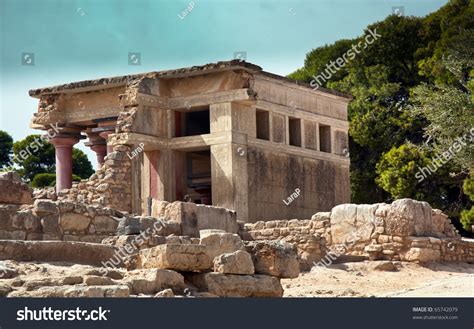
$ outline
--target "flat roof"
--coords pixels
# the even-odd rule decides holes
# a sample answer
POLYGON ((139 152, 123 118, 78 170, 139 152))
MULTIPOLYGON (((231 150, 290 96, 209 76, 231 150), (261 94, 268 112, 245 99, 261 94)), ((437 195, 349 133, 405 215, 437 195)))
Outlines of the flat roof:
MULTIPOLYGON (((237 70, 235 69, 245 70, 289 83, 304 87, 309 89, 314 90, 308 83, 291 79, 283 76, 264 71, 260 66, 248 62, 235 59, 236 60, 224 61, 197 66, 161 71, 155 71, 130 75, 126 75, 73 82, 59 85, 29 90, 29 96, 37 98, 43 95, 63 93, 69 93, 84 92, 107 88, 112 88, 124 86, 131 80, 144 77, 157 78, 175 78, 199 75, 222 71, 237 70)), ((320 87, 318 91, 349 99, 353 96, 326 88, 320 87)))

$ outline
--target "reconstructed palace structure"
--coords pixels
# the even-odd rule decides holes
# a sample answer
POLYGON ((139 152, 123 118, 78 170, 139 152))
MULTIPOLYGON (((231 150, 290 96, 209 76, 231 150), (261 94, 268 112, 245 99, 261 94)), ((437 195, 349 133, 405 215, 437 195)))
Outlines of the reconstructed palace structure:
POLYGON ((187 68, 77 82, 29 91, 31 96, 39 99, 39 108, 32 121, 32 128, 47 130, 52 125, 58 125, 60 132, 50 140, 56 149, 57 191, 68 189, 71 198, 139 214, 153 214, 157 201, 186 201, 223 207, 237 211, 237 219, 248 222, 289 218, 308 218, 316 212, 330 210, 334 205, 350 202, 347 105, 350 100, 349 96, 321 88, 314 90, 306 84, 263 71, 260 67, 243 61, 235 60, 187 68), (99 169, 89 180, 72 185, 72 147, 82 139, 86 139, 86 145, 96 152, 99 169))

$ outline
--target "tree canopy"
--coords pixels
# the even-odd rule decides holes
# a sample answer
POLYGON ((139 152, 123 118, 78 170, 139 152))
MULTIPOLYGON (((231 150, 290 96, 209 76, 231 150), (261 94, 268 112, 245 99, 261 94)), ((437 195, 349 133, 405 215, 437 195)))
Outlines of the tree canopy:
POLYGON ((433 207, 440 208, 457 220, 464 208, 463 219, 472 203, 463 189, 463 183, 469 176, 469 171, 473 166, 474 143, 468 138, 460 149, 453 153, 451 158, 433 173, 420 181, 417 177, 421 168, 429 165, 452 146, 460 138, 469 137, 470 129, 474 127, 473 88, 474 6, 470 0, 452 0, 437 11, 425 17, 388 16, 385 20, 369 25, 360 37, 353 39, 345 39, 313 49, 306 55, 305 66, 290 74, 291 78, 309 82, 322 71, 327 63, 334 61, 371 31, 375 31, 382 36, 360 52, 325 83, 325 87, 352 94, 353 98, 348 107, 351 168, 351 185, 352 201, 358 203, 388 202, 396 198, 409 197, 430 202, 433 207))
POLYGON ((12 152, 13 140, 11 136, 6 132, 0 130, 0 169, 3 167, 8 166, 10 162, 10 156, 12 152))
MULTIPOLYGON (((55 150, 53 145, 39 135, 30 135, 23 139, 24 140, 16 141, 13 145, 13 163, 15 163, 17 170, 26 181, 32 181, 36 175, 46 173, 55 174, 55 150)), ((84 152, 73 147, 73 173, 79 177, 84 179, 92 175, 94 171, 90 162, 84 152)))

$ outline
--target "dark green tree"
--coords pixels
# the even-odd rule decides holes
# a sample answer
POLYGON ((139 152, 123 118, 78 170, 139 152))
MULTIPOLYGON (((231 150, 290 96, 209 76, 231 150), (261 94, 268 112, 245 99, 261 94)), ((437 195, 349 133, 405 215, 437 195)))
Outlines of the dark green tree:
POLYGON ((474 125, 465 113, 474 113, 467 100, 473 96, 468 91, 474 84, 468 77, 472 74, 472 46, 465 37, 474 35, 471 31, 474 20, 472 0, 451 0, 438 11, 423 18, 398 16, 392 15, 381 21, 368 26, 361 37, 350 40, 343 40, 314 49, 307 54, 305 66, 292 73, 288 77, 309 82, 324 69, 326 64, 342 56, 351 46, 363 41, 363 37, 373 31, 382 36, 358 54, 326 82, 325 87, 352 94, 353 98, 348 107, 350 126, 351 187, 352 201, 358 203, 368 203, 388 201, 398 197, 410 197, 427 201, 447 212, 454 218, 459 217, 461 209, 465 209, 468 200, 462 192, 462 184, 473 158, 469 148, 458 154, 459 161, 450 162, 434 174, 420 182, 413 176, 416 172, 413 166, 432 161, 442 147, 449 145, 458 132, 454 127, 470 128, 474 125), (429 112, 432 107, 448 110, 449 116, 436 120, 436 111, 429 112), (414 104, 422 110, 414 115, 414 104), (439 132, 437 138, 435 132, 437 128, 439 132))
MULTIPOLYGON (((39 135, 29 135, 24 139, 13 144, 13 151, 14 153, 13 160, 18 167, 18 171, 23 178, 30 181, 38 174, 43 173, 55 173, 55 150, 53 145, 39 135)), ((94 172, 91 164, 86 155, 81 150, 73 148, 73 173, 78 176, 84 179, 89 177, 94 172)))
POLYGON ((11 136, 6 132, 0 130, 0 168, 8 166, 10 162, 10 157, 12 152, 13 140, 11 136))

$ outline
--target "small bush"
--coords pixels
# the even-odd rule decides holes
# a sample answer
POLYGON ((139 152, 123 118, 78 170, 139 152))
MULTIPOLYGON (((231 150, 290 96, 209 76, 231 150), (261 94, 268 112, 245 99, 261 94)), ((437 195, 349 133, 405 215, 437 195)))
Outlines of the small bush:
POLYGON ((36 188, 51 186, 52 183, 56 181, 56 175, 52 173, 41 173, 35 175, 31 182, 31 186, 34 187, 38 187, 36 188))
MULTIPOLYGON (((56 184, 56 175, 52 173, 41 173, 36 175, 35 175, 31 183, 32 187, 38 187, 36 188, 45 187, 54 187, 56 184)), ((82 178, 78 176, 73 174, 72 177, 74 182, 75 181, 80 181, 82 178)))

